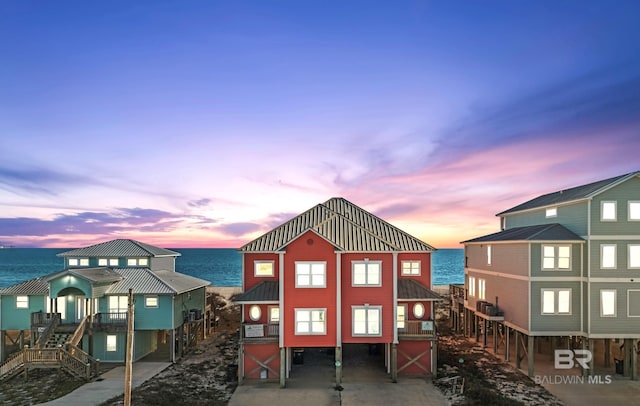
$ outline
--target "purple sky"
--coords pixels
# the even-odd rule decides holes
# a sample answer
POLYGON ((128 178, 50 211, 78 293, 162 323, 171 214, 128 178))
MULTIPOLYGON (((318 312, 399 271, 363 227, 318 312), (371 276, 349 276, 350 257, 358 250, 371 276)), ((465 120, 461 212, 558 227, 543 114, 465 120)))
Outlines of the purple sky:
POLYGON ((115 238, 133 238, 166 247, 237 247, 299 213, 334 196, 342 196, 437 247, 457 247, 460 241, 499 230, 495 214, 543 193, 640 170, 640 1, 438 1, 133 1, 1 1, 0 7, 0 242, 17 246, 78 247, 115 238))

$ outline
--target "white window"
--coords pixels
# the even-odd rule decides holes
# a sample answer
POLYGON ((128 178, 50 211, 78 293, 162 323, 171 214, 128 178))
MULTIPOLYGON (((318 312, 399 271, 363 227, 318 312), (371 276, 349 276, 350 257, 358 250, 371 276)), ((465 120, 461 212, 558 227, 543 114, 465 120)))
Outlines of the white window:
POLYGON ((106 351, 109 352, 113 352, 117 351, 117 336, 115 335, 107 335, 106 338, 106 351))
POLYGON ((640 289, 627 289, 627 313, 628 317, 640 317, 640 289))
POLYGON ((157 308, 158 306, 158 297, 156 296, 145 296, 145 307, 148 308, 157 308))
POLYGON ((352 261, 352 286, 381 286, 381 261, 370 261, 366 259, 363 261, 352 261))
POLYGON ((601 289, 600 292, 601 299, 600 314, 601 317, 616 317, 616 290, 608 289, 601 289))
POLYGON ((614 201, 602 201, 601 204, 601 221, 616 221, 617 217, 617 203, 614 201))
POLYGON ((475 277, 471 276, 469 276, 469 281, 468 292, 469 296, 475 296, 475 277))
POLYGON ((628 258, 628 268, 640 268, 640 245, 634 244, 630 244, 628 247, 628 258))
POLYGON ((326 309, 295 309, 295 335, 326 335, 326 309))
POLYGON ((118 258, 102 258, 98 259, 98 265, 101 266, 107 266, 114 267, 118 266, 118 258))
POLYGON ((148 266, 148 258, 128 258, 127 261, 127 265, 130 266, 148 266))
MULTIPOLYGON (((57 297, 55 300, 56 304, 55 305, 57 311, 61 316, 61 320, 66 320, 66 298, 67 297, 63 296, 61 297, 57 297)), ((50 300, 50 297, 46 296, 46 310, 47 314, 52 312, 50 300)))
POLYGON ((601 244, 601 269, 616 269, 616 244, 601 244))
POLYGON ((491 245, 488 245, 487 248, 487 264, 490 265, 492 264, 492 249, 491 245))
POLYGON ((109 313, 126 313, 128 310, 128 296, 109 296, 109 313))
POLYGON ((274 261, 254 261, 254 276, 259 277, 270 277, 274 276, 274 261))
POLYGON ((352 306, 353 325, 352 326, 353 336, 381 336, 381 316, 382 306, 352 306))
POLYGON ((629 201, 628 206, 628 217, 630 221, 640 221, 640 201, 629 201))
POLYGON ((568 245, 556 246, 544 245, 542 248, 543 253, 542 270, 569 270, 571 267, 571 247, 568 245))
POLYGON ((402 275, 421 275, 421 262, 419 261, 402 261, 402 275))
POLYGON ((269 323, 279 323, 280 319, 280 310, 278 306, 272 306, 268 308, 269 312, 269 323))
POLYGON ((20 295, 21 296, 16 296, 16 308, 19 309, 28 309, 29 307, 29 298, 28 296, 20 295))
POLYGON ((415 303, 413 307, 413 313, 415 318, 420 319, 425 315, 425 308, 423 304, 421 303, 415 303))
POLYGON ((89 266, 89 259, 87 258, 69 258, 68 260, 68 264, 70 267, 73 266, 80 266, 85 267, 89 266))
POLYGON ((551 208, 547 208, 545 214, 546 218, 550 218, 557 217, 557 207, 553 207, 551 208))
POLYGON ((484 300, 486 295, 486 291, 485 293, 486 287, 486 280, 484 279, 478 279, 478 296, 480 300, 484 300))
POLYGON ((296 268, 296 287, 326 287, 326 263, 322 262, 296 262, 295 266, 296 268))
POLYGON ((407 304, 401 304, 397 306, 397 329, 404 329, 406 325, 407 304))
POLYGON ((257 321, 260 319, 261 315, 261 311, 260 306, 256 305, 252 305, 254 306, 251 306, 249 312, 249 316, 252 321, 257 321))
POLYGON ((542 305, 542 314, 571 314, 571 289, 565 288, 560 288, 558 289, 541 289, 542 305))

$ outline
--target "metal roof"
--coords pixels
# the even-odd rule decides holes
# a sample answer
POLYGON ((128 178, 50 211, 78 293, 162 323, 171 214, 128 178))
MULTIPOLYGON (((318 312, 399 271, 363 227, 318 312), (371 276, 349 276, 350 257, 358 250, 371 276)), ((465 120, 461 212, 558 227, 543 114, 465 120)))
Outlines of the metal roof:
POLYGON ((48 282, 61 276, 68 275, 73 275, 87 280, 93 283, 101 284, 108 283, 112 283, 120 280, 123 278, 112 269, 107 267, 99 267, 97 268, 73 268, 45 276, 45 280, 48 282))
POLYGON ((233 301, 237 302, 279 302, 279 281, 262 281, 247 291, 242 294, 233 301))
POLYGON ((159 271, 149 271, 177 294, 187 292, 192 290, 210 285, 211 283, 208 281, 172 271, 164 270, 159 271))
POLYGON ((461 242, 464 243, 488 242, 507 241, 573 241, 582 242, 585 240, 565 227, 556 223, 551 224, 537 225, 530 226, 518 227, 479 237, 461 242))
POLYGON ((540 196, 514 207, 497 214, 499 216, 511 213, 542 207, 555 205, 590 198, 606 190, 635 176, 640 175, 640 171, 636 171, 631 173, 619 176, 564 190, 558 191, 540 196))
POLYGON ((0 295, 48 295, 49 291, 49 285, 43 277, 37 277, 9 287, 0 290, 0 295))
POLYGON ((181 254, 177 252, 154 246, 130 239, 117 239, 87 247, 64 252, 56 255, 62 257, 152 257, 175 256, 180 256, 181 254))
POLYGON ((414 279, 399 278, 397 287, 398 291, 398 300, 418 300, 439 301, 443 300, 443 298, 431 290, 425 287, 414 279))
POLYGON ((335 246, 338 250, 350 252, 388 252, 393 251, 428 252, 435 251, 435 248, 401 230, 385 221, 342 198, 333 198, 322 204, 319 204, 243 246, 239 251, 250 252, 275 252, 283 249, 291 242, 308 230, 312 230, 335 246))
POLYGON ((134 294, 172 294, 176 293, 174 290, 153 274, 152 271, 146 268, 118 268, 113 270, 120 275, 121 280, 107 288, 104 293, 110 295, 117 294, 122 295, 127 294, 131 288, 134 294))

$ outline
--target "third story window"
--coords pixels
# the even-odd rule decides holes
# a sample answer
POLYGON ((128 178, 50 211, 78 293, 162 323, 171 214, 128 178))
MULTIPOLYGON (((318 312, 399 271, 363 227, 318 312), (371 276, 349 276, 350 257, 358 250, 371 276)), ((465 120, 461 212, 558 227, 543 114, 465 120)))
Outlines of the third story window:
POLYGON ((629 220, 634 221, 639 221, 640 219, 640 201, 629 201, 628 206, 628 216, 629 220))
POLYGON ((381 262, 377 261, 370 261, 366 260, 362 261, 353 262, 352 267, 352 286, 381 286, 381 262))
POLYGON ((552 246, 546 245, 542 247, 543 253, 543 264, 542 268, 545 270, 569 270, 571 266, 571 247, 567 245, 568 246, 552 246))
POLYGON ((601 269, 616 269, 616 244, 601 244, 601 269))
POLYGON ((616 317, 616 290, 610 289, 600 289, 601 302, 600 313, 601 317, 616 317))
POLYGON ((402 261, 402 275, 420 275, 421 273, 420 265, 420 261, 402 261))
POLYGON ((326 287, 326 264, 323 262, 296 262, 295 266, 296 274, 296 287, 317 287, 321 288, 326 287))
POLYGON ((255 277, 267 277, 274 276, 274 261, 256 261, 254 264, 255 267, 254 272, 255 277))
POLYGON ((557 289, 541 289, 542 303, 542 314, 552 315, 555 314, 571 314, 571 288, 561 288, 557 289))
POLYGON ((606 221, 616 221, 617 217, 617 203, 614 201, 602 201, 601 204, 601 220, 606 221))

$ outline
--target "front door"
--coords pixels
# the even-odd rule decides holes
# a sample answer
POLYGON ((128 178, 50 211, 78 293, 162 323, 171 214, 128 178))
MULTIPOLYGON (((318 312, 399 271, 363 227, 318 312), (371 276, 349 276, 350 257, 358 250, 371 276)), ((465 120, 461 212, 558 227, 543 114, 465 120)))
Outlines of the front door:
POLYGON ((86 304, 86 300, 85 296, 81 295, 77 295, 79 296, 76 296, 76 322, 78 322, 82 320, 85 316, 87 312, 86 304))

